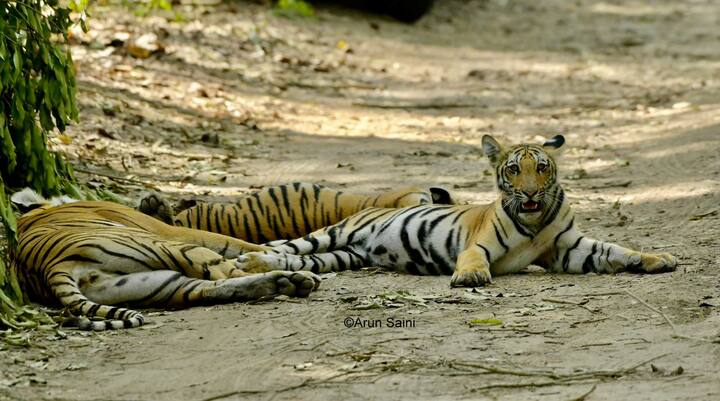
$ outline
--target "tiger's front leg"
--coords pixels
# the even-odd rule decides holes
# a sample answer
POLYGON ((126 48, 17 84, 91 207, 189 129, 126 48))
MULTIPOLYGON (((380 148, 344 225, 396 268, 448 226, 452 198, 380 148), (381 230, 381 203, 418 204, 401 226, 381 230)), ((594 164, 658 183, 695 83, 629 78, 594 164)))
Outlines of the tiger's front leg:
POLYGON ((455 271, 451 279, 451 286, 474 287, 492 283, 491 269, 491 264, 497 261, 507 254, 510 249, 505 242, 510 238, 503 240, 497 230, 493 231, 485 230, 473 238, 473 244, 466 249, 459 253, 456 263, 455 271))
POLYGON ((254 252, 239 256, 236 262, 235 266, 247 273, 260 273, 275 270, 298 271, 309 271, 315 273, 326 273, 335 271, 354 270, 364 267, 366 263, 366 252, 359 247, 347 247, 349 248, 339 249, 334 251, 307 255, 299 255, 283 253, 279 253, 271 251, 265 252, 254 252))
POLYGON ((678 261, 674 256, 668 253, 645 253, 632 250, 612 243, 599 241, 582 236, 576 229, 572 228, 558 237, 556 241, 557 245, 544 254, 540 262, 554 272, 581 273, 593 272, 598 273, 614 273, 626 271, 645 273, 657 273, 673 271, 677 267, 678 261))
POLYGON ((236 266, 246 272, 258 273, 274 270, 305 270, 319 273, 359 268, 364 266, 366 255, 363 244, 374 229, 375 225, 383 222, 385 218, 397 212, 398 209, 389 209, 371 208, 360 212, 346 219, 335 225, 323 228, 301 238, 285 241, 271 241, 272 249, 259 252, 252 252, 239 256, 236 262, 236 266))
POLYGON ((490 262, 481 247, 476 245, 460 253, 457 260, 455 271, 451 279, 451 286, 476 287, 491 283, 492 279, 490 271, 490 262))

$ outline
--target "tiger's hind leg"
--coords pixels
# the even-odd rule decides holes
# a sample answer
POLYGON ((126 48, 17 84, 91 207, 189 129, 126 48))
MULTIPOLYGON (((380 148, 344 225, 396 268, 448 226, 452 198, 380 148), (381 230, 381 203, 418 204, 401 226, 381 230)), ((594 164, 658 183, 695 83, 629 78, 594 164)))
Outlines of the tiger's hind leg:
POLYGON ((238 239, 220 234, 177 226, 171 226, 154 220, 147 225, 146 229, 161 239, 169 241, 177 241, 190 244, 194 244, 206 248, 210 249, 226 258, 234 258, 244 253, 262 251, 270 249, 266 246, 254 244, 238 239))
MULTIPOLYGON (((138 232, 136 236, 119 237, 113 233, 108 234, 100 233, 93 237, 83 239, 76 248, 67 251, 71 256, 78 259, 96 261, 88 264, 88 268, 104 272, 133 273, 143 271, 155 271, 166 270, 178 272, 188 277, 209 280, 216 280, 248 275, 235 266, 234 260, 224 258, 222 255, 210 249, 191 243, 164 240, 156 235, 142 232, 138 232), (95 245, 99 237, 111 241, 112 245, 112 251, 99 248, 95 245)), ((78 262, 71 260, 66 262, 62 262, 56 267, 71 269, 83 268, 78 262)))
POLYGON ((228 259, 211 249, 193 244, 169 241, 159 241, 154 244, 162 249, 167 249, 171 254, 182 255, 174 258, 175 267, 170 270, 179 270, 186 276, 193 278, 198 278, 208 280, 219 280, 229 278, 246 276, 247 273, 238 268, 235 264, 234 260, 228 259))
POLYGON ((246 272, 263 272, 276 270, 293 271, 310 271, 314 273, 326 273, 335 271, 354 270, 361 268, 367 265, 366 258, 366 253, 361 247, 349 247, 329 252, 302 255, 268 252, 251 253, 239 256, 235 265, 246 272))
POLYGON ((183 308, 192 306, 254 300, 279 295, 298 297, 306 297, 319 286, 319 277, 309 272, 271 272, 221 280, 205 280, 187 277, 177 272, 163 270, 120 275, 92 272, 92 277, 82 278, 80 288, 82 293, 91 301, 100 304, 111 305, 126 304, 141 307, 168 308, 183 308))
POLYGON ((319 286, 320 280, 316 275, 306 272, 273 272, 215 281, 196 279, 184 276, 178 272, 164 270, 124 274, 109 274, 93 269, 88 269, 74 281, 69 274, 56 275, 56 282, 52 287, 55 294, 72 313, 80 317, 66 321, 65 325, 75 326, 82 330, 91 330, 96 331, 138 327, 144 324, 144 317, 137 311, 113 305, 129 305, 164 309, 183 308, 192 306, 254 300, 280 295, 299 297, 306 297, 319 286), (90 320, 97 317, 104 320, 90 320))
POLYGON ((153 192, 141 199, 138 209, 141 212, 157 219, 169 225, 174 225, 174 209, 168 200, 158 193, 153 192))

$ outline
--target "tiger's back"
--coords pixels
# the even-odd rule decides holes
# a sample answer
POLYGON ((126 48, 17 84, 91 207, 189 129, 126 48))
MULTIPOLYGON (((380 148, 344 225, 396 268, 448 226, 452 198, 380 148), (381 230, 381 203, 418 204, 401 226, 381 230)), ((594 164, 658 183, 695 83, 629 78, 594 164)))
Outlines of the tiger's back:
POLYGON ((338 191, 316 184, 294 183, 267 188, 245 196, 234 203, 201 203, 177 214, 172 220, 175 225, 208 231, 246 240, 255 243, 264 243, 280 239, 287 239, 303 236, 320 228, 331 225, 368 207, 398 208, 415 205, 433 203, 451 204, 456 202, 448 192, 441 188, 432 187, 427 189, 410 187, 373 195, 364 195, 338 191))

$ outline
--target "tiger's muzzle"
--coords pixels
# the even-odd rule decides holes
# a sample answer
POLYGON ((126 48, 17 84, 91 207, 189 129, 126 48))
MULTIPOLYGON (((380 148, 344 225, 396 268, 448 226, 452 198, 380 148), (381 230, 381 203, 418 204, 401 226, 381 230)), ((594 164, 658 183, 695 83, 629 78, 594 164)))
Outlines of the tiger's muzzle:
POLYGON ((542 211, 545 203, 542 199, 544 192, 542 191, 532 191, 534 192, 521 191, 522 194, 520 198, 520 204, 519 213, 536 213, 542 211))

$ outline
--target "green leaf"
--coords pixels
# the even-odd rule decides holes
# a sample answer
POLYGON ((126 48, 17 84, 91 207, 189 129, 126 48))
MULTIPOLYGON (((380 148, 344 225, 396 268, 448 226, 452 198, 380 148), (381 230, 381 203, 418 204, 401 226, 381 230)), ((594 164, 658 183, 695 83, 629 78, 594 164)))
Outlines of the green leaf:
POLYGON ((496 318, 489 318, 485 319, 474 319, 468 322, 469 326, 488 325, 503 325, 502 321, 496 318))
POLYGON ((50 131, 54 128, 54 122, 53 122, 50 110, 47 105, 43 104, 39 110, 40 118, 41 125, 43 129, 50 131))
POLYGON ((4 124, 0 122, 0 132, 2 135, 2 142, 3 156, 7 158, 6 162, 7 164, 7 173, 12 173, 16 167, 16 163, 15 146, 14 144, 8 128, 4 126, 4 124))
POLYGON ((13 56, 13 63, 14 67, 17 71, 21 71, 22 67, 22 62, 21 55, 18 49, 16 48, 14 53, 13 56))
POLYGON ((172 8, 172 7, 171 3, 167 0, 154 0, 157 2, 157 6, 162 9, 165 10, 171 10, 172 8))
POLYGON ((308 3, 302 0, 279 0, 276 6, 275 10, 275 14, 288 17, 300 16, 303 17, 312 17, 315 15, 313 7, 308 3))

